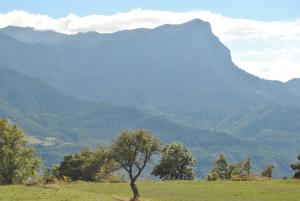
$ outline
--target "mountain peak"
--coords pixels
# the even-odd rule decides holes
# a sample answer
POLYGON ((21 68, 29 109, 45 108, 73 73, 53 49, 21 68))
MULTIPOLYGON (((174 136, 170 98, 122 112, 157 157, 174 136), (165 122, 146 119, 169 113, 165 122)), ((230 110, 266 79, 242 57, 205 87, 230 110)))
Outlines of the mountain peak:
POLYGON ((213 34, 210 23, 207 22, 197 18, 192 20, 191 20, 181 24, 171 25, 165 25, 161 26, 161 28, 168 29, 170 30, 184 32, 182 33, 197 34, 199 37, 200 35, 204 37, 208 36, 212 36, 213 34))
POLYGON ((170 33, 179 32, 177 31, 185 33, 201 35, 202 36, 209 35, 209 36, 213 35, 211 27, 209 23, 198 18, 196 18, 194 19, 181 24, 166 24, 156 28, 154 29, 166 33, 172 32, 170 33))
POLYGON ((6 26, 0 29, 6 30, 9 29, 14 29, 12 30, 17 29, 25 29, 26 27, 15 26, 13 25, 10 25, 6 26))
POLYGON ((207 30, 211 31, 211 28, 210 23, 207 22, 197 18, 192 20, 191 20, 179 25, 179 26, 183 27, 194 28, 208 29, 207 30))
POLYGON ((300 78, 294 78, 290 80, 286 83, 292 83, 295 82, 293 83, 298 82, 300 83, 300 78))
POLYGON ((10 25, 5 27, 1 30, 4 31, 11 31, 9 32, 14 31, 34 31, 34 28, 32 27, 26 27, 14 26, 10 25))
POLYGON ((31 27, 30 27, 9 26, 8 26, 0 30, 0 34, 1 33, 22 42, 34 44, 38 43, 49 44, 55 44, 59 42, 65 35, 54 31, 46 30, 37 30, 31 27))
POLYGON ((209 23, 205 21, 198 18, 194 18, 196 19, 193 19, 182 24, 189 25, 193 25, 191 26, 197 25, 201 25, 205 24, 205 25, 209 24, 209 23))

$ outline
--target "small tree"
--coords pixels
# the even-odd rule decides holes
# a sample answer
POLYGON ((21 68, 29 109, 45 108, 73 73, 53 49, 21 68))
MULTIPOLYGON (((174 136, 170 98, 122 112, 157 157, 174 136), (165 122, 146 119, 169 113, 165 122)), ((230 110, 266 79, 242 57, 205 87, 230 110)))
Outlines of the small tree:
MULTIPOLYGON (((293 169, 294 173, 295 172, 293 177, 297 179, 300 179, 300 162, 297 162, 298 163, 294 163, 289 166, 293 169)), ((297 157, 298 160, 300 161, 300 153, 297 157)))
POLYGON ((14 125, 9 124, 7 120, 0 120, 0 182, 5 184, 20 183, 30 177, 34 175, 39 167, 40 163, 39 159, 33 157, 34 149, 28 146, 24 136, 23 131, 19 129, 14 125))
POLYGON ((228 167, 228 173, 230 180, 233 176, 236 179, 240 179, 244 173, 243 164, 243 162, 235 162, 237 163, 230 164, 228 167))
POLYGON ((269 165, 261 172, 261 176, 264 177, 272 179, 270 178, 272 178, 274 166, 273 165, 269 165))
POLYGON ((195 172, 195 165, 196 161, 193 156, 193 155, 185 146, 181 144, 176 144, 175 143, 164 146, 162 150, 162 156, 158 165, 154 167, 154 169, 152 173, 154 176, 158 176, 161 179, 166 180, 179 179, 186 180, 190 180, 194 178, 195 172))
POLYGON ((245 175, 247 179, 249 179, 251 174, 251 171, 252 167, 250 158, 247 158, 243 163, 243 170, 245 171, 246 175, 245 175))
POLYGON ((210 181, 215 181, 219 179, 220 179, 218 173, 214 170, 213 170, 209 172, 208 175, 207 180, 210 181))
POLYGON ((230 179, 229 163, 227 161, 224 155, 222 153, 216 161, 215 161, 213 169, 209 174, 210 176, 211 177, 213 176, 217 178, 208 178, 210 180, 214 180, 218 179, 225 180, 230 179))
POLYGON ((112 146, 112 150, 114 158, 127 173, 128 173, 130 181, 130 185, 133 193, 133 200, 137 200, 140 196, 136 185, 136 181, 154 154, 158 153, 160 145, 159 140, 150 133, 144 130, 130 130, 122 132, 116 141, 112 146))

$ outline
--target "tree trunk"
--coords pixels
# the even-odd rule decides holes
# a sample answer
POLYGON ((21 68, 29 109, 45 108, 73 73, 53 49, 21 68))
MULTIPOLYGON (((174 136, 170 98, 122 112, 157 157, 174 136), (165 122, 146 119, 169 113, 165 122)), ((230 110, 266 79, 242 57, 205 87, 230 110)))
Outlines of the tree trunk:
POLYGON ((132 201, 138 201, 139 196, 140 197, 136 184, 132 181, 130 184, 133 194, 133 198, 132 201))

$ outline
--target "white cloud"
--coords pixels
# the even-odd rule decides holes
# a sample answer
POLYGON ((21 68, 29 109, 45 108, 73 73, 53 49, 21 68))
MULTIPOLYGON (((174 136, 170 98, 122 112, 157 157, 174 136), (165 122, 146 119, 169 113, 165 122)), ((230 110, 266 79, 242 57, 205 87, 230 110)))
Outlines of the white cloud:
POLYGON ((74 14, 70 14, 65 17, 55 19, 45 15, 34 14, 23 11, 14 11, 0 15, 0 27, 4 27, 10 25, 26 27, 27 26, 33 27, 38 30, 52 30, 68 34, 90 31, 105 32, 113 32, 126 29, 145 28, 153 28, 163 24, 179 24, 197 18, 210 22, 214 33, 230 48, 232 53, 234 62, 241 68, 258 76, 268 79, 275 79, 283 81, 296 77, 300 77, 300 19, 292 21, 281 21, 267 22, 244 19, 232 18, 207 11, 173 12, 135 9, 124 13, 117 13, 113 15, 92 15, 80 17, 74 14))

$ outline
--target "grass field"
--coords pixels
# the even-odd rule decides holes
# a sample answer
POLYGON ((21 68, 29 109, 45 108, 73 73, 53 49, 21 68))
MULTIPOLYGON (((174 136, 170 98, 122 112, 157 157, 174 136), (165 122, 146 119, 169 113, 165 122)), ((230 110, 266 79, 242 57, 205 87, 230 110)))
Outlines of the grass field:
MULTIPOLYGON (((162 182, 142 182, 138 184, 142 198, 147 201, 300 201, 300 181, 290 180, 275 180, 271 181, 252 181, 242 182, 220 181, 215 182, 199 181, 162 182)), ((128 184, 120 183, 121 184, 99 183, 91 183, 77 182, 68 184, 61 183, 49 186, 24 186, 20 185, 6 186, 0 186, 0 200, 3 201, 101 201, 128 200, 131 194, 128 184)))

